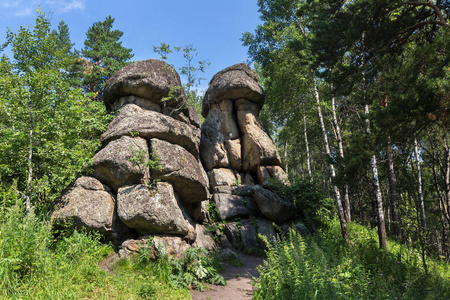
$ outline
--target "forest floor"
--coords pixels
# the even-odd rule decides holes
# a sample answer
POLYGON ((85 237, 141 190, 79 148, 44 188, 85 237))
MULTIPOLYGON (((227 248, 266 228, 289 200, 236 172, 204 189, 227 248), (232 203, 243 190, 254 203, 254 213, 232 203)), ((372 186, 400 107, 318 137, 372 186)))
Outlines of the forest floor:
POLYGON ((263 264, 264 256, 260 256, 250 255, 239 252, 238 254, 242 264, 241 266, 235 266, 227 262, 222 263, 224 268, 220 273, 225 279, 227 283, 225 286, 220 286, 209 284, 207 289, 203 292, 196 290, 191 290, 192 300, 204 300, 209 299, 213 300, 226 299, 237 300, 248 299, 252 299, 253 290, 251 282, 253 277, 259 276, 257 269, 258 266, 263 264))

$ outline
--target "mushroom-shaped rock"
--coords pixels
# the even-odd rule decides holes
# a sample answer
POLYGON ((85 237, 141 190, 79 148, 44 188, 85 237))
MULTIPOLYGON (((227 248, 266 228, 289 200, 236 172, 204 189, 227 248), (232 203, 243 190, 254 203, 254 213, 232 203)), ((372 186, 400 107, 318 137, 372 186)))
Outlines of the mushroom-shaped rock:
POLYGON ((157 182, 155 186, 138 185, 126 186, 119 189, 117 197, 117 213, 121 221, 131 228, 135 229, 142 234, 155 233, 162 233, 173 234, 183 236, 187 235, 189 231, 188 224, 183 215, 182 211, 176 198, 172 187, 169 183, 161 182, 157 182))
POLYGON ((159 139, 151 139, 150 142, 153 156, 158 158, 160 167, 152 170, 153 177, 160 180, 170 182, 181 199, 183 203, 201 202, 209 198, 208 183, 208 178, 199 161, 190 153, 182 147, 159 139))
POLYGON ((126 136, 124 136, 119 139, 112 141, 104 148, 97 153, 94 157, 93 171, 93 177, 109 185, 116 192, 123 185, 137 184, 141 183, 141 180, 149 177, 149 170, 144 161, 149 159, 147 140, 140 138, 133 138, 126 136))
POLYGON ((263 106, 265 98, 263 89, 258 83, 258 74, 250 68, 247 64, 240 63, 229 67, 217 73, 212 79, 208 89, 205 94, 202 106, 202 115, 206 118, 212 104, 220 102, 225 99, 230 99, 245 98, 257 104, 260 108, 263 106))
POLYGON ((134 133, 138 133, 140 137, 149 139, 154 138, 165 140, 173 144, 179 145, 185 148, 197 158, 199 149, 200 137, 200 130, 193 126, 176 120, 169 116, 157 112, 144 109, 134 104, 128 104, 122 108, 118 115, 112 120, 108 127, 106 132, 101 135, 100 140, 104 145, 113 140, 117 139, 123 136, 130 136, 134 133))
POLYGON ((111 237, 114 220, 114 212, 115 200, 113 196, 108 192, 109 188, 96 179, 91 177, 80 177, 75 181, 73 185, 66 189, 56 202, 51 218, 54 223, 70 221, 74 227, 97 231, 106 236, 111 237))
POLYGON ((185 94, 181 87, 181 81, 179 76, 173 67, 163 61, 155 59, 151 59, 143 61, 137 61, 126 66, 115 73, 106 83, 104 91, 104 102, 107 109, 111 110, 118 107, 114 104, 122 97, 132 95, 144 98, 157 103, 161 103, 162 98, 169 96, 169 91, 174 96, 164 104, 176 107, 184 103, 185 94))

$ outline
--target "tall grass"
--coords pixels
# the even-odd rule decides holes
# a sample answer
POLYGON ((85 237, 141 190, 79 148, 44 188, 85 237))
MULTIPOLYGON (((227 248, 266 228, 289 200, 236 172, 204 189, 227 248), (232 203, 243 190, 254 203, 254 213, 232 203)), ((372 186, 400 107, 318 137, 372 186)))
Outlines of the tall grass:
POLYGON ((5 189, 0 186, 0 299, 190 299, 189 290, 174 287, 165 278, 164 266, 153 264, 141 270, 134 261, 124 261, 119 263, 112 274, 99 268, 99 262, 109 255, 113 253, 113 248, 109 245, 100 244, 100 238, 97 234, 75 231, 69 231, 55 240, 49 222, 43 217, 37 216, 32 212, 24 216, 25 210, 20 199, 10 190, 5 189))
POLYGON ((345 244, 340 238, 340 229, 338 221, 333 221, 325 232, 321 233, 320 238, 303 238, 297 233, 290 231, 290 238, 283 238, 272 245, 268 243, 267 260, 260 270, 261 276, 255 282, 256 291, 254 295, 254 299, 450 299, 450 270, 448 264, 434 260, 429 259, 429 272, 427 276, 423 270, 419 252, 391 241, 388 244, 388 251, 383 251, 379 249, 375 232, 355 223, 349 224, 350 240, 345 244))

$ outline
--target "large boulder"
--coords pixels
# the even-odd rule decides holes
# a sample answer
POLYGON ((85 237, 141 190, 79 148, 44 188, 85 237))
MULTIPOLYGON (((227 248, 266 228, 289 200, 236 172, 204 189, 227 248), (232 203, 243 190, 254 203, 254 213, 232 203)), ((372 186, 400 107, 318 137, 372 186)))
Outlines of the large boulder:
POLYGON ((194 156, 182 147, 159 139, 151 139, 150 142, 153 156, 158 158, 160 167, 152 170, 152 177, 165 181, 170 182, 184 203, 200 202, 209 198, 208 183, 208 178, 204 170, 198 160, 194 158, 194 156))
POLYGON ((237 118, 241 133, 243 134, 242 139, 242 169, 245 171, 256 171, 258 165, 281 165, 281 160, 275 145, 269 135, 264 130, 258 116, 258 109, 254 103, 244 99, 240 99, 236 102, 237 112, 237 118))
POLYGON ((240 221, 241 225, 240 232, 242 242, 244 247, 247 251, 252 249, 256 249, 260 248, 260 244, 259 244, 256 231, 254 227, 248 219, 245 219, 240 221))
POLYGON ((280 166, 274 165, 276 166, 265 166, 271 177, 272 178, 279 181, 284 184, 286 185, 290 185, 290 183, 287 175, 284 171, 280 166))
POLYGON ((285 221, 290 219, 294 214, 294 205, 287 199, 281 195, 273 191, 264 188, 258 185, 255 185, 252 190, 252 196, 259 208, 262 214, 269 219, 278 223, 281 223, 285 221))
POLYGON ((123 242, 119 251, 119 258, 128 258, 134 255, 141 253, 145 249, 149 254, 149 259, 155 260, 166 255, 171 259, 180 259, 184 257, 184 252, 191 247, 191 246, 182 239, 180 237, 167 235, 156 235, 152 236, 143 236, 136 239, 129 239, 123 242))
POLYGON ((210 108, 214 103, 218 103, 225 99, 229 99, 246 98, 257 104, 260 108, 263 106, 265 98, 264 92, 262 88, 258 83, 258 76, 256 72, 250 69, 248 65, 243 63, 239 63, 229 67, 217 73, 212 79, 208 89, 205 94, 202 107, 202 115, 206 118, 209 112, 210 108))
POLYGON ((119 139, 112 141, 104 148, 97 153, 94 157, 93 170, 93 177, 94 177, 110 186, 115 192, 123 185, 139 184, 141 181, 149 178, 149 170, 144 161, 149 159, 149 155, 147 141, 141 138, 133 138, 126 136, 124 136, 119 139))
MULTIPOLYGON (((272 222, 264 218, 258 218, 255 220, 256 226, 257 234, 266 237, 268 242, 274 242, 276 239, 276 232, 272 222)), ((266 246, 265 243, 261 243, 263 247, 266 246)))
POLYGON ((109 238, 111 238, 114 221, 114 216, 115 200, 113 195, 109 192, 109 188, 96 179, 91 177, 80 177, 67 189, 63 193, 56 202, 51 217, 53 223, 64 222, 70 222, 75 228, 85 228, 89 230, 97 231, 109 238))
POLYGON ((211 188, 213 189, 219 186, 231 186, 236 185, 236 177, 232 169, 220 168, 218 169, 214 169, 208 172, 208 175, 211 188))
MULTIPOLYGON (((229 167, 229 159, 226 147, 227 140, 231 140, 238 139, 240 135, 238 127, 235 118, 233 102, 229 99, 226 99, 216 104, 212 104, 208 116, 202 126, 201 146, 201 159, 207 171, 208 171, 215 167, 229 167)), ((236 164, 234 160, 232 164, 236 164)), ((240 164, 236 167, 240 168, 240 164)), ((238 156, 240 157, 240 152, 238 156)))
POLYGON ((201 247, 211 251, 216 250, 218 249, 216 242, 214 241, 212 233, 206 229, 203 225, 197 224, 196 227, 197 236, 196 245, 197 247, 201 247))
POLYGON ((106 82, 104 92, 104 102, 106 107, 110 110, 115 107, 115 101, 124 96, 133 95, 144 98, 157 103, 161 103, 162 98, 170 96, 168 94, 172 91, 173 97, 164 102, 165 105, 176 107, 184 103, 185 99, 184 91, 182 90, 180 77, 173 67, 163 61, 155 59, 151 59, 143 61, 137 61, 126 66, 118 71, 106 82))
POLYGON ((226 220, 235 218, 240 217, 245 217, 249 215, 249 210, 246 206, 244 202, 244 198, 240 196, 236 195, 226 194, 222 194, 216 193, 213 197, 214 202, 215 202, 219 217, 222 220, 226 220))
POLYGON ((169 116, 157 112, 144 109, 134 104, 129 104, 124 106, 116 117, 112 120, 107 129, 100 137, 100 141, 104 144, 124 136, 130 136, 135 133, 141 137, 149 139, 154 138, 165 140, 173 144, 179 145, 185 148, 197 158, 199 153, 200 134, 200 130, 191 125, 176 120, 169 116))
POLYGON ((130 96, 125 96, 118 99, 113 103, 111 109, 114 111, 121 109, 124 106, 128 104, 134 104, 144 109, 150 110, 158 112, 162 112, 161 104, 159 103, 154 102, 144 98, 133 95, 128 95, 130 96))
POLYGON ((241 241, 241 239, 239 229, 237 225, 237 222, 230 222, 232 223, 227 223, 223 224, 223 231, 228 240, 231 244, 236 245, 240 243, 241 241))
POLYGON ((240 172, 242 164, 241 157, 242 153, 241 144, 241 142, 239 138, 238 139, 230 140, 225 141, 225 145, 228 152, 230 167, 235 170, 240 172))
POLYGON ((126 224, 129 228, 133 228, 142 234, 157 233, 162 233, 173 234, 182 236, 186 236, 189 232, 188 223, 184 216, 173 190, 172 186, 168 183, 162 182, 157 182, 155 186, 139 185, 126 186, 119 189, 117 197, 117 213, 122 222, 126 224))

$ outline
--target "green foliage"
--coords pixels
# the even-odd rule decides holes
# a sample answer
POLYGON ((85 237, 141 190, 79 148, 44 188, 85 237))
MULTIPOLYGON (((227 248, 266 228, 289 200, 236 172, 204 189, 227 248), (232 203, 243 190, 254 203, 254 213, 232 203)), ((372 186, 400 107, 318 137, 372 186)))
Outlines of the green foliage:
POLYGON ((112 268, 112 273, 106 272, 99 267, 99 263, 114 252, 111 246, 100 243, 100 235, 93 233, 82 232, 72 229, 64 232, 55 240, 50 223, 32 212, 25 216, 23 212, 23 202, 14 190, 0 186, 0 299, 7 299, 185 299, 190 299, 189 291, 185 289, 178 289, 172 285, 169 277, 171 268, 169 262, 150 264, 146 261, 136 262, 129 260, 123 260, 116 263, 112 268))
POLYGON ((213 222, 218 222, 220 221, 219 214, 216 204, 214 201, 208 201, 207 206, 210 219, 213 222))
POLYGON ((177 87, 170 92, 169 96, 174 95, 179 95, 179 89, 184 89, 187 96, 187 101, 181 106, 193 106, 200 117, 201 115, 201 109, 202 95, 199 95, 199 91, 196 89, 205 78, 198 76, 205 71, 206 66, 211 64, 206 60, 200 60, 196 62, 194 61, 198 54, 197 50, 192 44, 182 47, 176 46, 172 48, 170 44, 162 43, 159 47, 153 45, 153 51, 159 54, 161 59, 167 60, 170 53, 177 52, 181 52, 183 56, 185 64, 177 68, 181 76, 185 76, 185 82, 182 87, 177 87))
POLYGON ((217 285, 225 285, 226 283, 224 278, 218 273, 217 269, 214 265, 213 260, 209 257, 206 249, 202 248, 190 248, 185 251, 183 260, 171 260, 172 273, 170 277, 174 285, 178 287, 185 287, 196 288, 203 292, 204 289, 204 283, 209 283, 217 285))
POLYGON ((109 16, 102 22, 95 22, 88 30, 86 34, 86 39, 84 43, 85 47, 82 49, 81 53, 86 60, 85 73, 83 80, 83 88, 88 93, 92 93, 94 99, 101 100, 103 97, 103 89, 106 82, 113 74, 129 63, 129 61, 133 56, 132 49, 125 48, 119 40, 122 38, 123 32, 119 30, 113 30, 113 23, 115 19, 109 16))
POLYGON ((383 251, 378 248, 376 232, 354 223, 349 224, 350 241, 346 243, 340 239, 340 226, 338 220, 333 220, 329 229, 323 232, 319 239, 303 239, 300 234, 291 231, 289 238, 283 238, 274 243, 269 243, 266 239, 267 249, 267 263, 260 269, 261 277, 256 279, 254 299, 414 299, 447 299, 450 294, 450 285, 446 277, 450 274, 449 266, 435 261, 428 277, 424 274, 418 252, 393 242, 389 242, 389 251, 383 251))
POLYGON ((14 179, 18 179, 17 190, 30 197, 35 204, 46 205, 83 170, 89 165, 91 158, 100 145, 97 139, 98 135, 105 129, 109 118, 105 115, 103 106, 88 99, 80 89, 71 85, 71 70, 75 57, 68 52, 69 47, 67 39, 68 32, 64 33, 66 47, 61 47, 61 31, 51 30, 50 19, 43 14, 38 14, 35 25, 30 27, 21 27, 16 34, 8 30, 5 46, 12 48, 13 60, 3 55, 0 61, 0 174, 3 184, 11 184, 14 179))
POLYGON ((129 160, 132 164, 138 168, 137 172, 140 173, 146 174, 143 179, 142 180, 144 184, 148 185, 151 183, 155 183, 155 180, 152 181, 152 178, 146 178, 145 176, 150 176, 150 171, 154 170, 159 171, 157 170, 162 170, 162 166, 160 163, 160 158, 156 154, 152 153, 149 154, 147 150, 143 149, 136 145, 139 149, 135 149, 130 146, 130 150, 132 154, 129 160))

